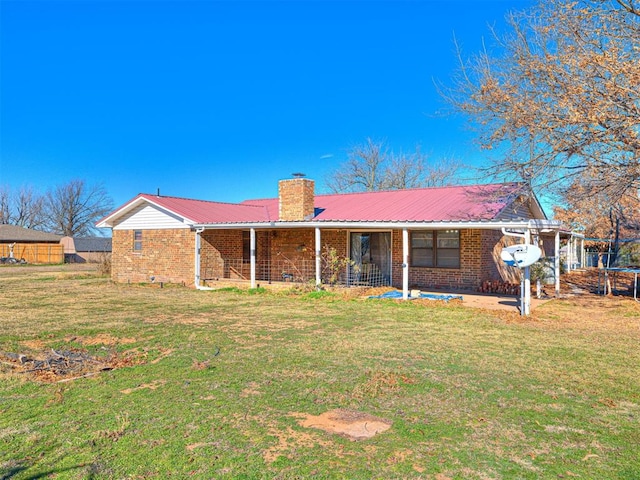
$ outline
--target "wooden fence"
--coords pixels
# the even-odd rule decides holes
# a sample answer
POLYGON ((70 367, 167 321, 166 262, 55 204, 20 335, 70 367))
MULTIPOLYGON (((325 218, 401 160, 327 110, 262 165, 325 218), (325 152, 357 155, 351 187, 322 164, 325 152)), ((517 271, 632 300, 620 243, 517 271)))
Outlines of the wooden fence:
MULTIPOLYGON (((62 244, 32 243, 16 243, 13 247, 13 257, 19 260, 24 259, 27 263, 38 264, 59 264, 64 263, 64 248, 62 244)), ((0 244, 0 257, 10 257, 10 249, 8 244, 0 244)))

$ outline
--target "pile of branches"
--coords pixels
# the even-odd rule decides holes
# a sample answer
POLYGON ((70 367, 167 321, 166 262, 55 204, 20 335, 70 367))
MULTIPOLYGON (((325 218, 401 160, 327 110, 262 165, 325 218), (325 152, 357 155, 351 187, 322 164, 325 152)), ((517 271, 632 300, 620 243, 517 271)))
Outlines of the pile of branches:
POLYGON ((59 351, 52 349, 41 359, 32 358, 26 355, 8 352, 0 352, 0 358, 4 363, 12 366, 17 369, 22 373, 29 373, 44 380, 48 379, 53 380, 60 378, 75 378, 92 375, 99 372, 111 370, 113 367, 102 360, 94 357, 85 352, 74 350, 69 350, 59 351))

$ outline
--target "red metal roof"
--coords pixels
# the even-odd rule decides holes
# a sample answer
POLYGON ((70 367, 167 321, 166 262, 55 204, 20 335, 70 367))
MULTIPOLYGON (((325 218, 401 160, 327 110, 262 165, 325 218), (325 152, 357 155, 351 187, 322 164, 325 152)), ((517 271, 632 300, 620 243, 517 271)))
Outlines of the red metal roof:
MULTIPOLYGON (((521 185, 514 183, 505 184, 469 185, 358 193, 319 195, 315 196, 316 215, 312 221, 355 222, 437 222, 460 221, 486 221, 495 219, 504 208, 512 202, 521 189, 521 185)), ((140 194, 122 207, 103 219, 105 225, 143 200, 149 202, 176 214, 195 224, 257 223, 277 222, 279 209, 278 198, 247 200, 239 204, 216 202, 147 194, 140 194)))
POLYGON ((140 194, 125 205, 102 220, 104 221, 124 210, 129 206, 144 200, 176 214, 196 224, 205 223, 225 223, 266 222, 270 221, 267 209, 261 206, 216 202, 166 196, 160 196, 149 194, 140 194))
MULTIPOLYGON (((513 182, 504 184, 470 185, 342 194, 316 195, 315 200, 316 214, 313 221, 345 221, 368 222, 382 221, 414 222, 461 221, 485 221, 495 219, 502 210, 513 201, 522 186, 513 182)), ((247 200, 242 205, 258 205, 266 207, 272 219, 278 217, 278 198, 273 199, 247 200)))

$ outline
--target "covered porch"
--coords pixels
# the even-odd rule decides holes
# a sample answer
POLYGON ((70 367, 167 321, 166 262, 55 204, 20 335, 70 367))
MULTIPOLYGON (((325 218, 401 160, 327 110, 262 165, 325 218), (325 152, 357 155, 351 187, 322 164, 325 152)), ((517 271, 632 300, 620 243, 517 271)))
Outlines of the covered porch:
MULTIPOLYGON (((546 220, 501 222, 444 222, 436 223, 356 222, 320 222, 302 227, 299 222, 273 222, 268 225, 201 225, 196 228, 195 285, 203 289, 207 282, 229 280, 248 282, 250 287, 255 288, 258 284, 291 283, 311 283, 318 287, 325 285, 354 286, 394 286, 402 291, 404 300, 409 298, 416 267, 411 265, 412 232, 431 231, 499 231, 504 238, 513 237, 512 243, 535 244, 544 241, 553 244, 553 265, 555 281, 555 294, 559 295, 560 261, 560 248, 561 236, 570 246, 573 257, 566 262, 570 269, 579 266, 582 259, 572 235, 558 222, 546 220)), ((522 309, 526 315, 531 304, 529 274, 527 267, 523 272, 525 282, 522 309)), ((480 251, 467 252, 461 247, 460 256, 482 255, 480 251)), ((458 265, 457 270, 461 275, 465 273, 464 265, 458 265)), ((474 289, 467 286, 466 291, 474 289)))

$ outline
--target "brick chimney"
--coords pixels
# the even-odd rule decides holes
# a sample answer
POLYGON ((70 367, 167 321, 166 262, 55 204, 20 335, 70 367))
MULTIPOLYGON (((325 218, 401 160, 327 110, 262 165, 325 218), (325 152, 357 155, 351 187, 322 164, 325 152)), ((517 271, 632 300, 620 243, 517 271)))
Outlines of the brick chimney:
POLYGON ((279 181, 279 221, 301 221, 311 219, 314 215, 315 208, 314 201, 314 181, 309 179, 299 177, 279 181))

